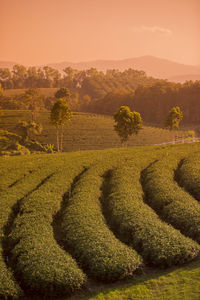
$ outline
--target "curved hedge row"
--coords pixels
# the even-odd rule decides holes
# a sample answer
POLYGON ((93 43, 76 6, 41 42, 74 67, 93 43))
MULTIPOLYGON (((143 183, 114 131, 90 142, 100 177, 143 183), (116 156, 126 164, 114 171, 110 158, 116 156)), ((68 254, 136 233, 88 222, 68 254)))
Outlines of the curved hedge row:
POLYGON ((199 201, 200 201, 200 153, 195 153, 197 154, 193 154, 188 157, 184 159, 181 165, 178 169, 176 173, 178 182, 182 186, 194 197, 199 201))
POLYGON ((104 205, 110 220, 110 225, 120 238, 138 251, 142 255, 146 262, 162 267, 183 263, 192 259, 199 254, 200 248, 198 244, 190 239, 183 236, 180 232, 169 225, 161 221, 157 215, 148 205, 143 202, 143 193, 140 181, 140 170, 133 166, 127 166, 119 167, 112 171, 107 192, 107 196, 104 201, 104 205))
POLYGON ((81 263, 84 267, 93 277, 106 282, 111 282, 131 275, 142 263, 142 259, 135 251, 119 241, 109 229, 102 213, 100 200, 101 194, 101 188, 103 181, 103 177, 102 176, 108 167, 104 162, 103 162, 92 167, 83 174, 73 189, 71 198, 69 199, 68 204, 63 213, 63 223, 62 225, 65 241, 70 248, 74 255, 81 263))
POLYGON ((15 221, 13 229, 9 237, 12 249, 11 253, 12 263, 15 268, 16 276, 21 281, 24 288, 27 292, 36 293, 46 297, 56 297, 70 294, 81 287, 86 281, 86 277, 73 258, 69 254, 59 247, 55 240, 52 225, 53 215, 59 210, 63 194, 70 186, 74 178, 84 167, 77 166, 61 170, 50 177, 36 190, 23 200, 21 204, 19 213, 15 221))
POLYGON ((19 182, 9 189, 5 191, 1 192, 0 197, 1 206, 0 215, 0 235, 1 239, 0 244, 0 294, 1 297, 7 299, 8 296, 12 298, 17 297, 23 294, 22 290, 16 281, 11 270, 6 263, 7 258, 5 257, 5 253, 7 245, 7 238, 4 231, 8 231, 10 224, 15 216, 15 211, 17 208, 16 203, 39 184, 41 180, 44 175, 40 173, 42 169, 39 169, 38 173, 33 173, 25 177, 19 182))
POLYGON ((173 158, 173 159, 168 158, 157 162, 147 168, 143 173, 143 188, 146 194, 146 200, 151 207, 155 209, 158 214, 162 216, 162 218, 179 230, 184 234, 200 243, 200 206, 198 202, 191 196, 180 187, 174 179, 174 172, 177 168, 178 163, 177 159, 173 158))
POLYGON ((20 157, 15 157, 15 161, 14 165, 12 159, 6 160, 6 165, 4 161, 4 165, 3 163, 3 159, 0 163, 0 192, 1 192, 13 186, 21 181, 23 181, 24 177, 27 176, 35 170, 37 169, 37 168, 41 162, 41 160, 39 159, 35 161, 34 159, 32 160, 25 158, 24 159, 23 164, 19 158, 21 158, 20 157))

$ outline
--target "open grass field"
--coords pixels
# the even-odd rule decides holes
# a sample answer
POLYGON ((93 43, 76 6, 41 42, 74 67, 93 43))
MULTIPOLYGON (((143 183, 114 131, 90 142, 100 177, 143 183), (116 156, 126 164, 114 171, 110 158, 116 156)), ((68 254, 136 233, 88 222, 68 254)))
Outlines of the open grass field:
POLYGON ((37 154, 28 156, 0 158, 0 200, 1 204, 0 219, 0 299, 18 298, 23 300, 58 299, 128 300, 132 299, 179 299, 200 299, 200 213, 199 192, 200 172, 200 143, 184 145, 131 147, 96 151, 79 151, 60 154, 37 154))
MULTIPOLYGON (((108 148, 116 148, 121 147, 121 142, 113 127, 114 121, 112 117, 85 113, 74 113, 74 114, 71 120, 65 128, 64 133, 64 143, 63 147, 65 151, 94 150, 98 150, 108 148)), ((138 146, 158 144, 173 141, 176 135, 180 137, 185 135, 185 131, 170 131, 165 129, 147 126, 144 126, 142 131, 137 135, 130 138, 128 142, 128 146, 138 146)), ((36 112, 36 121, 42 124, 43 128, 42 134, 37 138, 41 143, 48 144, 52 144, 56 145, 56 129, 50 124, 49 117, 49 112, 36 112)), ((0 127, 6 130, 15 132, 15 128, 18 120, 31 120, 31 114, 29 111, 7 110, 0 119, 0 127)))

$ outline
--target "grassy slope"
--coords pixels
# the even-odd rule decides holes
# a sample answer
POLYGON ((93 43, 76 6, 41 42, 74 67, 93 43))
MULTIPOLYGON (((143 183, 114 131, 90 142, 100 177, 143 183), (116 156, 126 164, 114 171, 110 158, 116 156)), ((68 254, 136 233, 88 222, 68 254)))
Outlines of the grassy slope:
MULTIPOLYGON (((112 117, 99 115, 79 113, 75 113, 70 123, 65 127, 64 144, 64 151, 91 150, 110 148, 121 147, 121 144, 118 136, 113 129, 114 122, 112 117)), ((175 135, 185 134, 180 131, 171 131, 159 128, 144 126, 143 130, 136 136, 131 137, 128 142, 128 146, 141 145, 146 145, 159 144, 165 142, 172 141, 175 135)), ((38 112, 35 119, 43 125, 43 132, 37 139, 42 143, 56 145, 56 131, 54 127, 49 124, 49 112, 38 112)), ((0 120, 0 127, 9 131, 13 131, 18 120, 28 120, 32 117, 29 111, 13 111, 9 110, 4 112, 4 114, 0 120)))
MULTIPOLYGON (((79 294, 70 298, 73 299, 86 299, 101 300, 106 299, 110 300, 117 299, 169 299, 199 299, 200 271, 200 258, 195 261, 179 268, 168 269, 162 272, 161 271, 146 269, 144 275, 138 275, 131 279, 124 282, 119 282, 112 285, 108 286, 94 282, 87 286, 86 290, 79 294)), ((21 162, 25 162, 36 161, 41 158, 44 164, 46 162, 59 165, 70 161, 76 163, 76 159, 82 159, 85 164, 103 159, 103 160, 108 159, 113 156, 124 157, 126 160, 135 158, 138 165, 146 166, 154 160, 167 156, 174 155, 181 158, 188 155, 191 152, 196 152, 200 150, 199 144, 190 145, 149 147, 110 150, 86 152, 78 152, 71 154, 41 155, 34 155, 30 157, 11 157, 13 158, 4 157, 0 158, 0 164, 1 176, 6 175, 7 167, 12 165, 15 169, 21 167, 21 162)), ((26 297, 25 300, 32 300, 26 297)))

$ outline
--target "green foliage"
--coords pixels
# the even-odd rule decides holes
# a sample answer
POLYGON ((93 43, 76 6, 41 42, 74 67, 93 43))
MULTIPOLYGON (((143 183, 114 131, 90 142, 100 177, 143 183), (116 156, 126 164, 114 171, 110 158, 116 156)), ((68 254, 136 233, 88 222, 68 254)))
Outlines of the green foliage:
POLYGON ((69 246, 73 254, 81 263, 84 267, 92 276, 101 281, 110 282, 129 276, 141 265, 142 261, 139 255, 133 250, 121 243, 108 228, 107 226, 101 210, 101 204, 99 200, 101 193, 100 189, 103 182, 102 176, 108 167, 106 164, 101 162, 84 173, 76 183, 71 196, 63 213, 63 222, 62 226, 66 242, 69 246))
POLYGON ((46 144, 44 147, 45 151, 48 153, 54 153, 54 146, 55 148, 54 144, 46 144))
POLYGON ((32 136, 32 138, 36 135, 41 134, 42 130, 43 129, 41 124, 39 124, 34 121, 30 121, 26 122, 27 121, 23 121, 19 120, 17 125, 16 128, 18 132, 22 137, 23 141, 25 142, 31 139, 32 136))
POLYGON ((2 266, 2 263, 0 258, 1 273, 0 278, 0 298, 3 299, 7 300, 8 299, 19 299, 20 296, 21 298, 24 294, 20 287, 16 282, 11 270, 8 270, 6 266, 2 266))
POLYGON ((165 126, 171 130, 175 130, 179 128, 179 124, 183 117, 183 114, 181 110, 180 111, 180 107, 176 106, 177 107, 174 107, 170 110, 165 123, 165 126))
MULTIPOLYGON (((9 184, 10 188, 4 189, 1 193, 1 203, 0 226, 0 235, 3 239, 0 239, 0 292, 0 299, 17 298, 23 294, 23 293, 16 281, 11 268, 6 265, 5 253, 2 249, 7 250, 4 245, 6 241, 6 233, 8 233, 9 222, 12 222, 14 211, 14 209, 12 213, 12 208, 17 206, 16 205, 17 200, 21 198, 25 195, 36 185, 40 182, 40 178, 39 180, 33 175, 29 177, 24 177, 24 175, 27 171, 32 169, 30 162, 25 165, 24 160, 15 164, 15 169, 11 171, 11 165, 7 164, 8 171, 6 174, 5 169, 2 168, 2 172, 1 177, 7 176, 5 177, 9 183, 9 177, 11 180, 9 184), (10 175, 11 173, 16 175, 19 173, 19 178, 22 178, 19 182, 10 175), (17 165, 19 171, 15 170, 17 165)), ((38 160, 33 163, 36 165, 42 161, 38 160)))
POLYGON ((131 110, 135 110, 141 113, 143 120, 148 123, 163 125, 164 121, 170 110, 173 106, 181 107, 184 112, 184 117, 183 122, 186 124, 200 124, 199 104, 200 90, 200 81, 198 81, 181 84, 180 83, 168 82, 165 80, 157 80, 151 83, 147 83, 141 82, 141 84, 132 90, 113 90, 109 92, 101 98, 96 101, 92 101, 88 109, 90 112, 113 115, 119 108, 121 106, 129 106, 131 110))
POLYGON ((170 158, 168 157, 153 164, 146 169, 144 173, 143 180, 143 187, 146 194, 146 200, 149 205, 167 222, 171 224, 176 228, 180 230, 185 235, 192 238, 200 243, 200 207, 198 202, 181 188, 174 179, 174 170, 177 169, 178 162, 175 157, 170 158))
POLYGON ((51 110, 50 119, 52 124, 56 127, 57 131, 56 133, 57 137, 57 151, 63 151, 63 126, 71 119, 72 115, 71 110, 67 104, 64 98, 59 98, 61 99, 58 99, 51 110), (59 138, 59 128, 60 130, 60 141, 59 138))
POLYGON ((19 121, 16 127, 17 134, 10 132, 4 130, 0 130, 0 155, 24 155, 29 154, 32 152, 38 151, 42 151, 42 152, 46 151, 44 147, 38 142, 32 139, 35 135, 41 133, 42 127, 41 125, 34 122, 19 121), (19 135, 18 134, 21 134, 21 136, 19 135))
POLYGON ((60 89, 56 91, 55 96, 55 98, 59 99, 62 98, 69 98, 70 96, 70 92, 68 88, 63 87, 61 88, 60 89))
POLYGON ((141 71, 130 69, 121 72, 117 70, 108 70, 106 74, 94 68, 91 68, 87 70, 76 70, 69 67, 64 69, 63 77, 58 70, 48 66, 41 68, 31 67, 27 68, 21 65, 14 65, 12 72, 7 68, 0 68, 0 81, 5 89, 34 88, 56 88, 65 87, 76 92, 79 92, 82 96, 86 94, 93 98, 98 98, 99 96, 103 96, 110 91, 122 89, 131 90, 135 89, 139 84, 151 84, 157 81, 151 77, 147 77, 144 71, 141 71))
POLYGON ((0 82, 4 89, 3 94, 0 98, 0 104, 3 109, 28 109, 30 104, 23 102, 22 96, 16 95, 19 93, 24 93, 24 89, 30 88, 33 89, 38 88, 46 98, 41 105, 37 104, 37 108, 45 108, 49 110, 52 106, 54 95, 57 89, 64 87, 70 90, 73 95, 77 94, 80 96, 71 97, 70 106, 73 110, 77 110, 81 109, 82 111, 112 115, 118 110, 120 106, 129 106, 131 110, 135 110, 141 113, 142 117, 145 122, 162 125, 171 107, 176 106, 181 107, 184 112, 184 121, 186 124, 193 123, 199 124, 200 120, 199 109, 200 85, 200 81, 190 81, 183 84, 161 80, 146 76, 144 72, 131 69, 121 72, 117 70, 107 70, 106 74, 99 72, 95 69, 80 71, 70 68, 66 68, 62 76, 59 71, 47 66, 41 68, 31 67, 27 68, 17 65, 12 72, 8 69, 4 68, 0 68, 0 82), (85 95, 89 96, 91 100, 88 105, 88 99, 83 99, 85 95))
MULTIPOLYGON (((158 260, 162 261, 162 249, 165 257, 173 257, 173 264, 176 260, 175 255, 177 250, 177 262, 185 261, 198 252, 197 244, 179 233, 177 239, 172 232, 178 232, 170 226, 162 222, 150 208, 143 202, 141 186, 139 182, 140 171, 146 169, 143 175, 148 171, 148 178, 144 176, 143 181, 146 196, 146 187, 148 179, 151 187, 155 185, 155 196, 161 188, 154 183, 161 180, 156 174, 161 174, 163 188, 162 197, 170 190, 175 197, 180 196, 176 203, 187 204, 187 209, 175 209, 168 203, 172 210, 170 214, 175 210, 174 220, 180 221, 180 211, 183 225, 189 226, 190 218, 185 211, 191 212, 191 207, 195 209, 194 199, 187 194, 179 187, 178 193, 174 185, 174 169, 177 178, 180 167, 179 161, 191 154, 183 163, 194 157, 194 162, 198 164, 198 155, 194 153, 199 151, 199 143, 194 144, 150 147, 139 147, 124 149, 113 149, 101 151, 87 151, 62 154, 48 154, 19 157, 0 157, 0 184, 1 200, 0 223, 0 299, 12 299, 16 297, 23 299, 18 283, 25 292, 40 298, 52 298, 59 299, 59 295, 68 295, 85 283, 86 278, 79 266, 83 266, 86 273, 102 280, 109 281, 128 276, 138 267, 136 257, 141 261, 140 256, 133 250, 119 241, 120 235, 122 240, 135 247, 138 240, 138 252, 145 258, 145 262, 149 262, 148 254, 152 255, 151 249, 157 250, 158 260), (103 175, 109 170, 113 170, 111 179, 103 175), (110 220, 115 227, 115 235, 111 232, 110 220), (68 251, 76 257, 77 263, 69 257, 68 251), (152 168, 157 164, 157 173, 150 169, 150 163, 152 168), (151 181, 151 174, 157 176, 156 181, 151 181), (120 212, 114 222, 114 211, 120 212), (169 236, 162 228, 170 228, 169 236), (144 241, 144 252, 139 241, 144 241), (165 238, 159 238, 164 231, 166 233, 165 238), (109 194, 104 193, 107 186, 109 194), (164 248, 166 241, 170 241, 168 245, 164 248), (135 231, 131 231, 135 223, 135 231), (156 159, 160 161, 153 165, 156 159), (159 164, 162 160, 166 164, 159 164), (111 217, 107 218, 109 212, 111 217)), ((181 269, 169 269, 164 273, 148 267, 144 269, 149 275, 136 275, 128 281, 129 287, 116 292, 116 299, 131 297, 141 298, 148 289, 148 296, 153 299, 158 295, 162 299, 167 297, 168 291, 174 297, 178 292, 181 300, 183 295, 189 299, 199 299, 199 258, 192 263, 188 263, 181 269), (146 276, 152 280, 146 282, 146 276)), ((89 280, 89 289, 100 290, 93 281, 89 280)), ((196 221, 192 220, 193 231, 200 217, 196 215, 196 221)), ((108 294, 108 298, 115 297, 115 291, 108 294)), ((81 293, 76 298, 82 298, 85 290, 81 293)), ((25 298, 30 300, 34 297, 25 295, 25 298)), ((98 297, 107 297, 102 292, 98 297)), ((157 210, 159 215, 163 217, 162 212, 157 210)), ((92 297, 90 291, 87 298, 92 297)), ((149 202, 149 197, 144 199, 149 202)), ((114 288, 119 286, 119 281, 114 288)))
POLYGON ((188 157, 183 160, 180 165, 176 173, 177 179, 180 185, 184 187, 189 193, 199 201, 200 201, 200 157, 199 153, 195 153, 188 157))
MULTIPOLYGON (((104 149, 106 148, 121 147, 121 143, 117 133, 113 130, 114 122, 113 118, 114 117, 83 113, 73 113, 73 116, 71 120, 67 125, 67 136, 63 140, 63 151, 96 150, 104 149)), ((166 129, 156 127, 144 126, 142 130, 136 135, 129 136, 128 145, 131 146, 140 145, 138 146, 157 144, 173 141, 175 136, 185 137, 185 130, 174 131, 170 131, 166 129)), ((56 144, 56 129, 49 121, 49 112, 37 112, 36 122, 42 124, 43 130, 41 134, 37 136, 37 139, 42 145, 47 144, 56 144)), ((27 111, 10 111, 4 111, 4 115, 0 120, 0 127, 8 130, 11 132, 16 132, 16 125, 19 119, 28 122, 29 118, 29 115, 27 111)))
POLYGON ((66 102, 65 99, 61 99, 57 100, 53 107, 51 111, 51 115, 50 116, 51 122, 54 126, 58 127, 65 124, 66 123, 71 119, 72 115, 71 111, 66 102))
POLYGON ((119 167, 111 172, 107 194, 104 205, 108 216, 109 223, 113 229, 122 240, 137 250, 139 254, 143 257, 146 263, 156 265, 162 268, 163 267, 181 264, 194 258, 200 253, 200 248, 198 244, 182 235, 179 231, 161 221, 158 216, 143 200, 143 193, 140 181, 140 169, 137 168, 134 163, 129 162, 129 164, 119 167))
POLYGON ((42 97, 39 90, 37 89, 29 89, 25 91, 23 95, 22 93, 21 99, 28 107, 29 110, 31 110, 32 118, 32 123, 35 119, 35 114, 36 110, 37 110, 43 106, 44 106, 42 97))
POLYGON ((22 142, 22 138, 18 135, 14 133, 3 130, 0 130, 0 155, 12 155, 10 156, 17 155, 21 155, 30 154, 30 152, 25 146, 21 144, 22 142))
POLYGON ((133 111, 132 113, 129 108, 130 107, 125 106, 121 106, 119 110, 114 114, 114 119, 116 123, 116 124, 114 127, 115 130, 118 134, 122 142, 122 143, 127 141, 129 137, 130 136, 134 134, 138 134, 139 130, 143 129, 142 128, 142 119, 140 115, 140 113, 133 111))
POLYGON ((52 227, 53 215, 58 211, 60 203, 62 200, 62 195, 72 179, 80 169, 79 164, 73 169, 66 169, 53 173, 52 166, 38 170, 35 174, 31 175, 27 178, 28 182, 32 179, 31 185, 36 186, 31 192, 29 189, 29 194, 18 203, 19 207, 19 213, 15 219, 11 233, 9 236, 9 245, 12 249, 11 258, 11 263, 15 268, 16 275, 21 281, 23 286, 28 293, 37 293, 46 297, 56 297, 72 293, 81 287, 86 282, 86 277, 75 262, 70 255, 58 246, 54 238, 52 227))

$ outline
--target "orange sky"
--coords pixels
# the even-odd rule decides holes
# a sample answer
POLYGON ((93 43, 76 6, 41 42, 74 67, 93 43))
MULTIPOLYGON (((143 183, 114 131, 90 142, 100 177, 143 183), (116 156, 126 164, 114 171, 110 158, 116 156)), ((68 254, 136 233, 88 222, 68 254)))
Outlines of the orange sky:
POLYGON ((27 65, 34 65, 65 61, 75 62, 99 59, 122 59, 146 55, 151 55, 187 64, 200 65, 200 0, 0 0, 0 28, 1 32, 0 61, 14 61, 27 65))

